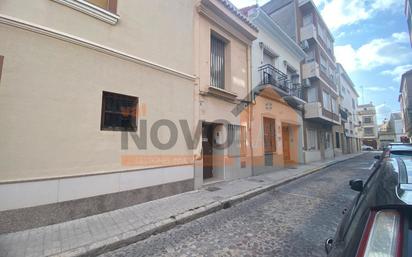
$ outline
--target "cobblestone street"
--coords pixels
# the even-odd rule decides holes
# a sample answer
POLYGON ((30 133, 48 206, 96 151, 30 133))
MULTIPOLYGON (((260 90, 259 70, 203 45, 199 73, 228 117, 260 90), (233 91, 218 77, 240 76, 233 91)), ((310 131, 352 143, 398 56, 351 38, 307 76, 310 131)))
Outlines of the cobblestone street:
POLYGON ((134 256, 297 256, 325 256, 323 245, 324 240, 333 235, 342 216, 342 211, 350 202, 356 193, 349 188, 348 181, 354 178, 366 179, 371 172, 370 167, 373 163, 373 152, 365 155, 340 163, 308 176, 287 184, 272 191, 263 194, 232 207, 181 226, 164 233, 153 236, 148 239, 103 255, 107 257, 134 256))

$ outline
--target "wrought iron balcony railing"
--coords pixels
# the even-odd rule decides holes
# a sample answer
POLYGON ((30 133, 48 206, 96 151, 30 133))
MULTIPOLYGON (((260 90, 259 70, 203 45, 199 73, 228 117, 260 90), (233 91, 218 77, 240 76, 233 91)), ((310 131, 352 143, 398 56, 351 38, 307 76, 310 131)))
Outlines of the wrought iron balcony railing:
POLYGON ((297 83, 293 83, 289 80, 287 75, 269 64, 267 64, 258 68, 260 75, 260 85, 265 85, 269 84, 274 86, 283 91, 285 94, 303 99, 303 90, 301 84, 297 83))

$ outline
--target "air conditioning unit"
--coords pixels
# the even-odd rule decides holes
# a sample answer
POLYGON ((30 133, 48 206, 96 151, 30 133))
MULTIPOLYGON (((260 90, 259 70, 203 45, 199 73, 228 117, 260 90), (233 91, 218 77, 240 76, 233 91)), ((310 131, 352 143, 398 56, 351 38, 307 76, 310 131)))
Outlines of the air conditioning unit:
POLYGON ((309 44, 307 40, 303 40, 300 44, 300 45, 303 50, 307 50, 309 48, 309 44))
POLYGON ((304 87, 310 87, 311 85, 311 81, 308 79, 303 79, 302 83, 304 87))

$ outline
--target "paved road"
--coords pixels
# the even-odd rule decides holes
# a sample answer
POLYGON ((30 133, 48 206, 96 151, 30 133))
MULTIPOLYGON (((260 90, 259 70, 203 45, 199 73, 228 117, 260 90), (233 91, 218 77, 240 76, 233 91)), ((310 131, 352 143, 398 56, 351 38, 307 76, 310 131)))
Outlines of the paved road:
POLYGON ((285 185, 275 190, 263 194, 225 210, 216 213, 175 228, 167 232, 155 236, 104 255, 105 257, 136 256, 248 256, 285 256, 292 257, 324 256, 323 243, 326 238, 333 235, 342 216, 341 212, 350 202, 356 193, 348 188, 348 180, 355 178, 366 179, 372 171, 368 169, 373 162, 373 152, 368 154, 349 160, 285 185))

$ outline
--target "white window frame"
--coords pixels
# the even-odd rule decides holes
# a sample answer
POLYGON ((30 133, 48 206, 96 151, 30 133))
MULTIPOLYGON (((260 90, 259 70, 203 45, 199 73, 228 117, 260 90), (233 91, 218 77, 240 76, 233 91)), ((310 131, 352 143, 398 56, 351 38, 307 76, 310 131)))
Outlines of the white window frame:
POLYGON ((307 150, 311 151, 315 151, 319 149, 318 146, 318 139, 317 130, 313 129, 307 129, 307 150))
POLYGON ((228 138, 232 137, 233 141, 231 143, 228 147, 228 156, 233 157, 241 157, 246 156, 246 151, 242 152, 241 147, 242 149, 242 140, 244 141, 243 143, 246 148, 246 126, 236 125, 232 124, 228 124, 228 138), (242 137, 243 134, 243 139, 242 137))
POLYGON ((329 111, 333 111, 331 109, 331 98, 330 94, 323 90, 322 91, 322 96, 323 104, 323 108, 329 111))
POLYGON ((77 10, 105 22, 113 25, 117 24, 120 18, 120 16, 97 6, 84 0, 51 0, 53 1, 69 7, 73 9, 77 10))

